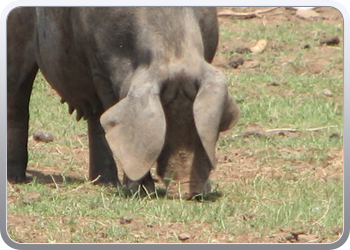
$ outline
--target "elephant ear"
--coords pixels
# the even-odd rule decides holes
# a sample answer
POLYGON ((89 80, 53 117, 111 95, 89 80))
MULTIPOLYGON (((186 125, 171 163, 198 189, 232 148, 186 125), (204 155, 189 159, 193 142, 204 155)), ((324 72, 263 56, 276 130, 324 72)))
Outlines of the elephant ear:
POLYGON ((156 84, 148 83, 141 83, 137 81, 132 83, 131 87, 127 96, 119 102, 107 110, 101 117, 101 124, 105 131, 107 141, 117 161, 117 164, 122 167, 125 173, 131 180, 136 181, 143 177, 150 169, 158 157, 162 149, 164 143, 166 124, 163 109, 159 97, 159 88, 156 84))
POLYGON ((194 102, 193 107, 194 118, 197 131, 204 148, 205 149, 213 167, 215 167, 216 162, 215 153, 216 142, 218 138, 219 132, 229 129, 237 123, 239 116, 239 109, 230 95, 229 96, 226 78, 224 74, 213 67, 209 65, 210 66, 200 84, 197 95, 194 102))

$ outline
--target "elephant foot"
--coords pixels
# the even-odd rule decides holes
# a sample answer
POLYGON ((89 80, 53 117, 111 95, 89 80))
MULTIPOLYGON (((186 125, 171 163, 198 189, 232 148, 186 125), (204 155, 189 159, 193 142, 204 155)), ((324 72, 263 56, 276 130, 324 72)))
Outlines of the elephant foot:
POLYGON ((27 178, 25 173, 20 175, 18 174, 13 174, 9 173, 8 172, 7 177, 8 182, 13 183, 24 183, 29 182, 32 180, 28 178, 27 178))
POLYGON ((153 197, 155 193, 155 187, 154 182, 149 172, 144 177, 137 181, 134 181, 128 178, 124 172, 123 183, 131 194, 135 194, 137 193, 140 197, 144 197, 149 196, 153 197))

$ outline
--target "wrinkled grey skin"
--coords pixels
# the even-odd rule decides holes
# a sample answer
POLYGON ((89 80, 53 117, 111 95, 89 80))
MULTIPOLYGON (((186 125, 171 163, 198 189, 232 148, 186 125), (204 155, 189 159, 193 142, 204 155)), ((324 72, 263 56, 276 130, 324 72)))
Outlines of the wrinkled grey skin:
POLYGON ((155 188, 149 171, 152 166, 157 166, 157 172, 168 187, 170 195, 188 198, 209 190, 208 180, 210 171, 215 165, 215 146, 219 132, 229 129, 238 121, 239 109, 228 93, 225 75, 209 64, 214 56, 218 39, 218 27, 215 8, 54 8, 17 8, 10 13, 7 26, 8 58, 7 108, 8 112, 7 167, 8 180, 14 182, 24 182, 26 178, 28 125, 28 106, 33 81, 39 68, 47 80, 69 105, 71 114, 76 109, 77 119, 87 119, 90 151, 90 179, 95 179, 99 174, 101 182, 119 183, 115 160, 125 172, 124 183, 133 188, 143 184, 151 193, 155 188))

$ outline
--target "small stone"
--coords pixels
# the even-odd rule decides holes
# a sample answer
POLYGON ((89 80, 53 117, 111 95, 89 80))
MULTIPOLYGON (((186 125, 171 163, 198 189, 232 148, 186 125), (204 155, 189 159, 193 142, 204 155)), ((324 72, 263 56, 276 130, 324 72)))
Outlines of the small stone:
POLYGON ((252 219, 256 217, 256 215, 252 213, 246 213, 243 215, 243 219, 246 220, 252 219))
POLYGON ((333 226, 332 229, 333 234, 342 234, 343 232, 343 227, 341 226, 333 226))
POLYGON ((229 66, 233 68, 237 68, 238 66, 243 64, 244 62, 243 58, 235 56, 234 56, 228 63, 229 66))
POLYGON ((32 204, 40 199, 40 195, 39 193, 34 191, 35 192, 31 192, 27 194, 23 197, 22 202, 23 203, 27 205, 28 205, 32 204))
POLYGON ((191 235, 190 235, 186 233, 183 233, 179 235, 178 238, 179 240, 183 241, 189 239, 190 239, 191 235))
POLYGON ((251 51, 249 48, 245 47, 239 47, 241 48, 236 48, 234 51, 234 53, 243 54, 252 52, 251 51))
POLYGON ((331 134, 329 138, 332 139, 339 139, 340 138, 340 134, 336 132, 335 132, 331 134))
POLYGON ((319 238, 315 235, 313 235, 301 234, 297 236, 298 243, 299 242, 301 243, 314 242, 318 241, 319 238))
POLYGON ((325 88, 322 92, 325 96, 331 97, 333 95, 331 91, 329 89, 325 88))
POLYGON ((298 231, 291 231, 291 235, 292 234, 295 236, 297 236, 301 234, 306 234, 305 230, 300 230, 298 231))
POLYGON ((302 243, 305 243, 309 241, 309 239, 307 235, 298 235, 297 238, 298 241, 302 243))
POLYGON ((79 137, 86 137, 89 135, 86 133, 80 133, 76 135, 79 137))
POLYGON ((121 224, 130 224, 132 222, 132 218, 128 217, 122 217, 122 219, 121 217, 119 221, 120 223, 121 224))
POLYGON ((328 45, 336 45, 340 43, 340 40, 338 36, 328 36, 328 37, 321 39, 320 42, 321 45, 325 44, 328 45))
POLYGON ((260 62, 256 60, 248 60, 244 62, 243 65, 239 66, 239 68, 244 69, 249 69, 258 67, 260 64, 260 62))
POLYGON ((43 131, 37 131, 33 133, 33 139, 36 141, 49 142, 53 141, 54 137, 52 133, 51 132, 43 131))
POLYGON ((285 240, 289 240, 290 241, 295 239, 295 236, 291 234, 287 234, 284 236, 285 240))
POLYGON ((280 83, 274 82, 270 83, 269 82, 268 86, 280 86, 280 83))
POLYGON ((299 18, 306 19, 312 18, 319 17, 319 14, 313 10, 311 9, 303 9, 299 8, 299 10, 298 8, 296 14, 299 18))

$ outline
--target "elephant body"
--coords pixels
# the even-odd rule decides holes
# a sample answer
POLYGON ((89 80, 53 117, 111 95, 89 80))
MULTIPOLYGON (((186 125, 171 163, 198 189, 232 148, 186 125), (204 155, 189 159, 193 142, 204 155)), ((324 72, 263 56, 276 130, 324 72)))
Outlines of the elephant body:
POLYGON ((83 7, 69 8, 65 7, 29 8, 15 8, 9 15, 7 26, 7 63, 8 71, 7 94, 8 127, 7 152, 7 173, 9 182, 25 182, 25 173, 28 159, 27 148, 29 112, 28 107, 33 81, 39 69, 50 84, 61 95, 63 103, 67 101, 71 114, 75 109, 78 120, 82 118, 87 119, 88 126, 90 161, 89 178, 94 179, 100 175, 100 181, 118 183, 116 163, 125 171, 124 183, 132 187, 143 185, 152 192, 154 184, 149 171, 152 166, 156 166, 158 175, 163 179, 169 190, 169 194, 178 195, 189 198, 195 195, 209 190, 208 180, 210 171, 215 165, 215 147, 219 132, 229 129, 237 122, 240 111, 228 93, 225 75, 210 65, 215 53, 218 40, 218 26, 215 8, 149 7, 131 7, 101 8, 83 7))

